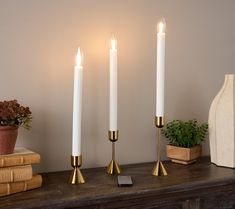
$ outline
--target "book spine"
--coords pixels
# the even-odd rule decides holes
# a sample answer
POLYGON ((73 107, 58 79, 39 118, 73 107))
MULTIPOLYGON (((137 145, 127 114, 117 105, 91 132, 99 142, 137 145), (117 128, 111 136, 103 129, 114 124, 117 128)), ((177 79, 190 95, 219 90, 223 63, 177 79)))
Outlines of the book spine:
POLYGON ((0 157, 0 168, 5 167, 13 166, 24 165, 28 165, 40 163, 40 155, 36 153, 32 153, 30 154, 22 155, 8 156, 0 157))
POLYGON ((29 190, 34 189, 41 187, 42 183, 42 176, 40 175, 34 175, 31 180, 20 182, 16 182, 10 183, 0 184, 0 197, 12 194, 29 190))
POLYGON ((33 176, 32 167, 31 165, 26 165, 24 166, 18 166, 5 168, 1 168, 0 171, 0 183, 3 183, 16 182, 30 180, 32 177, 33 176))

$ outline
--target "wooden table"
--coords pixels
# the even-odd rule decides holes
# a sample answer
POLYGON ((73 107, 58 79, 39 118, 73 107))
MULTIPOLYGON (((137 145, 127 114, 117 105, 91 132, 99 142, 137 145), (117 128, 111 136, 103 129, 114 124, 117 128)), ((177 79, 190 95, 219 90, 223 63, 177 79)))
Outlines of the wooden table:
POLYGON ((70 172, 66 171, 43 174, 44 183, 42 188, 5 197, 0 198, 0 209, 7 209, 13 208, 22 209, 34 209, 43 208, 47 209, 92 208, 113 208, 142 209, 146 208, 167 209, 235 209, 235 170, 233 169, 218 167, 210 163, 209 158, 206 157, 201 159, 195 164, 187 166, 175 164, 168 162, 164 164, 169 174, 167 177, 156 177, 151 175, 153 163, 145 163, 122 166, 123 171, 122 175, 131 175, 134 183, 133 187, 117 187, 117 181, 116 176, 110 176, 105 173, 105 168, 84 169, 83 173, 86 179, 86 183, 82 185, 71 185, 67 183, 70 172))

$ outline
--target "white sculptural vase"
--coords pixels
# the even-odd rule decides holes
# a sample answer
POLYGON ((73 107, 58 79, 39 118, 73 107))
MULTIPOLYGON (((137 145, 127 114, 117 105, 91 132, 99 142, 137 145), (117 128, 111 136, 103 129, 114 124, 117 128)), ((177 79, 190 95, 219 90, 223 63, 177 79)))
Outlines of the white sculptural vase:
POLYGON ((235 112, 234 114, 235 108, 235 74, 225 75, 225 80, 223 86, 212 102, 209 113, 209 134, 210 146, 211 162, 219 166, 223 166, 233 168, 235 168, 235 112))

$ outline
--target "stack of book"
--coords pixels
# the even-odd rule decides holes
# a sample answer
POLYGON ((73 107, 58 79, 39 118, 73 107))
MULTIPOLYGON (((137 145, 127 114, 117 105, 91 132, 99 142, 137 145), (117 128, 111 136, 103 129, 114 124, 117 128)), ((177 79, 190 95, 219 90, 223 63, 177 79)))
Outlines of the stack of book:
POLYGON ((13 154, 5 155, 0 155, 0 197, 12 194, 29 190, 41 187, 42 183, 42 179, 41 175, 37 174, 33 174, 32 164, 36 164, 40 162, 40 156, 39 154, 29 150, 25 148, 16 148, 13 154))

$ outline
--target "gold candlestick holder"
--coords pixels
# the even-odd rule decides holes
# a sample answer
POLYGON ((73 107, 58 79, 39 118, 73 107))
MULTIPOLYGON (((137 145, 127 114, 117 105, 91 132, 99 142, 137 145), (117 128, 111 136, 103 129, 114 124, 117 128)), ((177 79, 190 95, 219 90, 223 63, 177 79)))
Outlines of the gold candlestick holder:
POLYGON ((112 143, 112 159, 109 164, 106 171, 107 171, 107 173, 112 175, 113 174, 119 174, 121 173, 121 169, 120 167, 115 159, 115 143, 118 139, 118 131, 109 131, 109 139, 112 143))
POLYGON ((165 118, 161 117, 156 116, 155 119, 155 126, 156 124, 158 134, 157 139, 157 161, 153 169, 152 175, 157 176, 166 176, 167 174, 167 172, 162 162, 161 161, 161 148, 160 144, 161 138, 160 139, 161 135, 161 130, 164 126, 164 119, 165 118))
POLYGON ((73 168, 72 174, 71 175, 69 179, 69 183, 72 184, 81 184, 85 183, 84 177, 83 176, 80 170, 81 169, 79 169, 82 164, 82 155, 78 156, 71 156, 71 165, 73 168))

